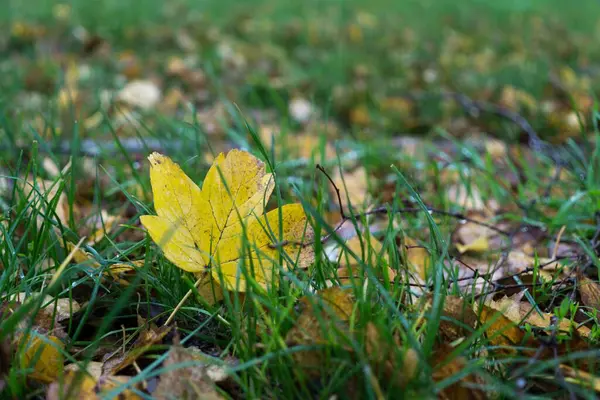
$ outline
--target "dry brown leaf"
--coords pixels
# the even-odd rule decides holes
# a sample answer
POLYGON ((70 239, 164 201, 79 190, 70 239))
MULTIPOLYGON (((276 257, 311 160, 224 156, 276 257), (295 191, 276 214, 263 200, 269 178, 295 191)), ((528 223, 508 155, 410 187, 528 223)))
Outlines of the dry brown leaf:
MULTIPOLYGON (((333 287, 321 290, 312 296, 305 296, 300 299, 300 306, 302 310, 295 324, 288 332, 286 336, 286 343, 293 345, 305 345, 338 343, 337 331, 348 332, 348 323, 354 307, 354 300, 350 291, 337 287, 333 287), (333 335, 336 340, 328 340, 333 335)), ((307 369, 313 369, 316 373, 322 365, 323 357, 322 352, 316 350, 298 352, 294 353, 294 358, 298 364, 307 369)))
MULTIPOLYGON (((454 349, 449 345, 443 345, 435 351, 431 363, 434 367, 433 376, 434 381, 439 382, 458 374, 464 369, 467 364, 466 359, 460 355, 450 360, 448 358, 454 349)), ((446 400, 462 400, 466 399, 475 400, 487 399, 486 393, 482 390, 471 387, 472 385, 481 384, 481 379, 473 374, 471 374, 446 387, 438 394, 438 398, 446 400)))
POLYGON ((485 332, 490 344, 496 346, 512 346, 520 344, 524 337, 524 333, 515 323, 498 311, 490 307, 484 305, 480 307, 480 323, 487 326, 485 332))
POLYGON ((372 322, 368 322, 365 331, 365 349, 371 363, 375 371, 382 371, 386 380, 393 382, 400 387, 405 386, 410 380, 414 378, 418 369, 419 360, 418 355, 414 349, 410 348, 405 351, 402 365, 398 365, 395 353, 401 346, 399 337, 395 335, 392 342, 388 338, 383 338, 377 326, 372 322))
MULTIPOLYGON (((128 381, 131 378, 127 376, 114 376, 98 378, 83 372, 79 375, 77 371, 70 370, 63 376, 61 381, 53 382, 48 388, 46 396, 46 400, 99 400, 105 398, 106 392, 112 390, 128 381)), ((130 390, 125 390, 119 394, 118 399, 123 400, 136 400, 142 398, 130 390)))
POLYGON ((600 311, 600 284, 585 276, 581 272, 578 275, 578 286, 581 298, 582 303, 587 307, 600 311))
POLYGON ((169 355, 163 364, 163 368, 173 368, 164 373, 160 377, 160 381, 153 395, 157 400, 182 399, 196 399, 200 398, 208 400, 219 400, 225 398, 217 391, 214 383, 221 381, 227 378, 227 373, 223 367, 215 365, 210 365, 207 357, 175 344, 169 351, 169 355), (176 367, 182 363, 188 363, 196 361, 197 365, 183 367, 176 367))
POLYGON ((22 342, 24 347, 20 359, 21 368, 29 370, 32 369, 28 376, 30 378, 45 383, 49 383, 55 380, 58 376, 63 368, 64 361, 62 352, 64 345, 62 341, 56 336, 50 336, 42 338, 39 334, 34 335, 26 335, 21 338, 20 342, 22 342))
POLYGON ((95 361, 90 361, 84 364, 71 363, 65 366, 65 371, 84 372, 88 375, 96 379, 100 378, 102 374, 102 369, 103 363, 95 361))
POLYGON ((158 327, 154 324, 150 324, 141 331, 138 337, 131 347, 124 354, 121 349, 120 349, 105 357, 102 371, 103 375, 111 376, 130 365, 155 345, 161 342, 164 337, 168 334, 172 327, 166 326, 158 327))
MULTIPOLYGON (((510 297, 505 296, 497 301, 491 300, 486 305, 491 308, 502 313, 503 315, 516 324, 527 323, 535 327, 542 328, 547 328, 551 327, 551 322, 552 314, 536 311, 531 303, 524 301, 520 301, 522 292, 510 297)), ((577 324, 573 321, 566 319, 561 319, 558 324, 559 331, 568 332, 573 328, 576 328, 580 334, 586 337, 590 334, 589 328, 582 326, 577 328, 577 324)))
POLYGON ((337 276, 342 284, 348 284, 352 282, 352 278, 362 279, 366 274, 366 270, 364 274, 360 273, 361 268, 360 263, 348 252, 350 251, 357 255, 361 261, 370 266, 372 266, 376 274, 382 279, 393 281, 396 275, 395 271, 390 268, 389 258, 387 252, 385 252, 381 243, 371 235, 368 236, 368 240, 357 235, 352 238, 345 243, 345 247, 341 251, 339 267, 337 271, 337 276), (382 275, 378 273, 384 271, 382 275))
POLYGON ((562 363, 559 367, 561 371, 565 377, 565 381, 583 387, 591 389, 597 392, 600 392, 600 377, 593 375, 588 372, 578 369, 572 367, 562 363))
MULTIPOLYGON (((80 310, 80 306, 78 302, 73 299, 63 298, 54 299, 53 296, 45 295, 42 304, 42 308, 39 312, 45 314, 46 318, 50 319, 54 318, 58 322, 69 319, 75 313, 80 310)), ((16 299, 14 299, 20 303, 24 303, 26 299, 32 296, 39 296, 39 293, 34 292, 29 294, 22 292, 17 294, 16 299)))
POLYGON ((449 320, 441 319, 439 329, 441 336, 445 338, 449 341, 453 341, 466 336, 476 328, 477 321, 477 317, 471 306, 461 298, 456 296, 449 295, 444 298, 443 312, 443 316, 449 320))

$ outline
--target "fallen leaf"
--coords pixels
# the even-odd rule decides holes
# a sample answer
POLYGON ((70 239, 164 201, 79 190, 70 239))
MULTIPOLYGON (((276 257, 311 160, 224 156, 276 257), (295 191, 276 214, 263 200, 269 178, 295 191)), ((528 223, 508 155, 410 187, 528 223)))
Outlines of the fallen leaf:
POLYGON ((44 216, 48 216, 57 217, 58 221, 64 226, 68 226, 70 213, 68 200, 66 194, 61 190, 63 181, 59 179, 55 181, 45 180, 38 177, 35 181, 31 179, 24 183, 22 190, 22 197, 27 201, 32 203, 32 209, 38 208, 41 215, 37 215, 37 222, 41 227, 44 223, 44 216))
POLYGON ((289 112, 291 117, 297 122, 301 123, 305 123, 309 122, 315 111, 313 105, 306 99, 297 97, 292 99, 289 104, 289 112))
POLYGON ((223 367, 208 363, 209 358, 178 345, 173 345, 170 350, 166 360, 164 362, 162 367, 168 370, 160 376, 160 381, 153 395, 153 397, 159 400, 178 399, 193 399, 200 398, 208 400, 217 400, 225 398, 217 391, 214 383, 221 381, 227 378, 227 373, 223 367), (196 365, 183 367, 179 366, 184 363, 188 364, 195 361, 196 365), (215 369, 221 370, 218 373, 215 369))
MULTIPOLYGON (((135 271, 145 265, 145 260, 135 260, 129 262, 115 263, 110 265, 104 269, 103 275, 111 277, 118 283, 126 286, 130 283, 123 276, 135 271)), ((74 253, 73 259, 76 263, 88 265, 92 268, 100 268, 101 264, 95 260, 95 259, 91 254, 80 248, 77 248, 74 253)), ((67 249, 70 253, 76 246, 71 242, 67 242, 67 249)))
MULTIPOLYGON (((434 381, 439 382, 452 377, 460 373, 467 366, 467 360, 461 356, 456 356, 449 361, 448 358, 454 349, 449 345, 444 345, 435 350, 431 364, 434 368, 432 377, 434 381)), ((481 389, 477 389, 471 386, 483 383, 480 378, 473 373, 463 377, 446 387, 438 394, 438 398, 446 400, 457 400, 468 399, 475 400, 486 399, 487 395, 481 389)))
POLYGON ((364 167, 360 167, 349 173, 342 173, 338 167, 335 174, 332 179, 336 186, 341 191, 340 196, 343 208, 347 209, 350 204, 357 210, 361 210, 366 206, 370 199, 368 191, 368 176, 364 167))
POLYGON ((565 364, 560 364, 559 368, 565 377, 565 381, 583 387, 591 389, 597 392, 600 392, 600 377, 593 375, 588 372, 578 369, 572 367, 565 364))
MULTIPOLYGON (((525 335, 523 331, 518 327, 516 323, 507 318, 503 313, 485 305, 481 305, 479 312, 480 323, 486 327, 485 332, 489 343, 494 346, 510 346, 519 345, 523 340, 525 335)), ((506 350, 500 350, 501 353, 506 350)))
POLYGON ((400 365, 397 359, 396 354, 397 349, 403 347, 398 336, 394 335, 391 341, 383 336, 377 326, 372 322, 368 322, 365 331, 365 354, 368 356, 369 360, 375 371, 382 371, 385 379, 392 382, 400 387, 404 387, 407 383, 415 377, 418 369, 419 360, 418 355, 414 349, 410 348, 406 349, 400 365))
POLYGON ((456 247, 459 253, 463 254, 467 252, 480 253, 485 252, 489 250, 489 246, 488 237, 482 236, 472 242, 467 244, 463 244, 457 243, 456 247))
POLYGON ((404 243, 406 253, 406 260, 411 271, 417 274, 420 279, 425 280, 429 271, 430 257, 428 250, 424 247, 419 245, 414 239, 406 237, 404 243))
MULTIPOLYGON (((338 331, 342 334, 349 329, 347 322, 350 318, 354 307, 354 299, 350 291, 337 287, 333 287, 321 290, 314 295, 304 297, 300 299, 301 312, 297 319, 295 325, 287 332, 286 341, 289 345, 307 345, 339 343, 338 331)), ((323 352, 318 350, 308 350, 294 353, 295 361, 309 372, 316 372, 322 364, 324 357, 323 352)))
POLYGON ((303 268, 311 264, 314 258, 313 246, 300 244, 312 238, 312 231, 307 224, 306 214, 300 204, 285 205, 262 216, 265 205, 274 188, 274 179, 271 173, 266 173, 264 164, 249 153, 233 149, 226 156, 220 153, 207 174, 201 190, 171 159, 154 152, 149 158, 151 165, 151 179, 155 206, 158 216, 142 216, 141 220, 153 239, 161 248, 168 259, 182 269, 200 275, 210 273, 216 284, 222 278, 228 290, 247 291, 246 277, 242 270, 243 266, 249 269, 248 273, 258 284, 265 288, 271 283, 275 283, 272 278, 278 269, 280 255, 284 255, 283 266, 289 265, 288 256, 297 267, 303 268), (279 230, 284 234, 277 240, 279 230))
MULTIPOLYGON (((552 314, 537 311, 532 304, 526 301, 519 301, 523 294, 522 292, 510 297, 505 296, 497 301, 491 300, 487 302, 484 307, 500 312, 506 318, 514 325, 519 325, 527 323, 534 327, 547 329, 551 328, 552 322, 552 314)), ((563 332, 569 332, 574 329, 581 335, 585 337, 589 336, 590 332, 589 328, 582 326, 578 327, 576 322, 568 319, 563 319, 558 322, 557 328, 563 332)))
POLYGON ((62 352, 64 345, 62 341, 56 336, 50 336, 42 338, 39 334, 35 335, 27 334, 20 339, 24 347, 20 359, 21 368, 34 370, 28 374, 29 378, 45 383, 49 383, 55 380, 59 375, 63 368, 63 357, 62 352))
POLYGON ((95 217, 93 222, 96 228, 87 238, 90 244, 97 243, 104 238, 106 234, 112 230, 117 224, 120 219, 118 216, 113 215, 109 215, 106 210, 101 210, 100 214, 95 217))
POLYGON ((157 85, 153 82, 145 80, 134 80, 127 84, 117 95, 117 100, 118 100, 127 105, 147 110, 154 108, 160 100, 161 96, 161 91, 157 85))
POLYGON ((490 211, 492 212, 498 210, 499 206, 494 199, 490 199, 486 202, 484 201, 481 193, 477 187, 473 186, 468 186, 462 183, 458 183, 448 187, 446 192, 448 201, 454 203, 459 206, 463 207, 467 210, 474 211, 490 211))
MULTIPOLYGON (((46 400, 97 400, 104 399, 107 392, 129 381, 130 377, 126 376, 108 376, 100 378, 84 372, 69 370, 65 374, 60 381, 53 382, 48 388, 46 395, 46 400)), ((118 399, 123 400, 135 400, 143 398, 128 389, 119 393, 118 399)))
POLYGON ((387 252, 385 252, 381 243, 371 235, 366 238, 362 238, 356 235, 345 243, 340 254, 340 261, 337 276, 342 284, 347 284, 351 283, 353 279, 361 279, 366 276, 366 271, 361 274, 362 267, 361 262, 371 267, 378 277, 389 281, 393 281, 396 275, 395 271, 390 268, 389 258, 387 252), (360 258, 357 261, 349 252, 356 254, 360 258))
POLYGON ((444 298, 444 300, 442 316, 444 317, 440 322, 439 329, 441 336, 449 341, 453 341, 463 337, 467 336, 475 330, 477 323, 477 316, 473 310, 471 305, 469 304, 461 298, 456 296, 449 295, 444 298))
MULTIPOLYGON (((80 307, 79 303, 73 299, 65 298, 58 298, 56 299, 49 295, 45 295, 42 304, 42 308, 39 312, 45 314, 47 318, 54 318, 59 322, 71 318, 73 314, 79 311, 80 307)), ((40 295, 38 293, 28 293, 22 292, 17 294, 15 300, 23 304, 28 297, 40 295)))
POLYGON ((170 332, 171 328, 170 326, 156 327, 153 323, 147 326, 140 332, 138 337, 131 347, 123 353, 121 349, 106 356, 102 370, 102 376, 112 376, 126 367, 132 364, 141 356, 149 350, 156 344, 160 343, 166 335, 170 332))
POLYGON ((258 130, 261 141, 269 148, 274 148, 275 154, 285 155, 286 159, 291 158, 321 159, 322 147, 324 147, 323 159, 333 159, 336 155, 335 150, 329 141, 321 139, 318 133, 308 132, 293 134, 282 135, 278 126, 270 125, 261 125, 258 130))
POLYGON ((596 310, 600 312, 600 284, 585 276, 580 272, 577 279, 579 291, 581 298, 582 303, 586 306, 596 310))

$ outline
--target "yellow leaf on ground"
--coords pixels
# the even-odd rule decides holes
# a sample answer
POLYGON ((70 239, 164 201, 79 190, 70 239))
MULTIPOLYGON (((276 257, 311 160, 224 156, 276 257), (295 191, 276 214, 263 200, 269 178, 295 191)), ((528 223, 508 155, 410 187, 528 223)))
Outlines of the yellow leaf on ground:
POLYGON ((419 245, 414 239, 408 238, 405 238, 406 258, 408 265, 411 271, 415 273, 422 279, 426 279, 428 272, 430 261, 430 256, 427 249, 419 245))
MULTIPOLYGON (((62 380, 54 382, 48 387, 46 400, 99 400, 105 398, 104 395, 109 391, 127 382, 131 378, 127 376, 107 376, 100 379, 84 372, 71 370, 66 372, 62 380)), ((123 400, 136 400, 142 398, 130 390, 125 390, 119 393, 118 399, 123 400)))
POLYGON ((481 253, 489 250, 489 245, 488 238, 484 236, 480 236, 474 241, 470 243, 464 244, 457 243, 456 246, 457 250, 462 254, 468 252, 481 253))
POLYGON ((55 380, 58 376, 63 368, 63 356, 61 351, 64 347, 63 342, 55 336, 49 336, 43 340, 40 336, 25 335, 21 340, 25 341, 23 350, 20 360, 21 368, 26 369, 33 369, 28 376, 33 379, 45 383, 49 383, 55 380))
POLYGON ((486 326, 485 332, 490 344, 497 346, 512 346, 520 344, 524 337, 524 332, 520 330, 516 323, 512 321, 500 312, 484 304, 480 309, 480 322, 486 326))
POLYGON ((150 154, 151 169, 150 173, 157 216, 142 216, 141 220, 152 238, 161 248, 168 259, 182 269, 200 275, 210 273, 215 282, 224 282, 227 289, 244 292, 247 288, 246 280, 248 275, 263 287, 267 287, 278 270, 278 266, 287 267, 291 264, 306 268, 314 260, 314 253, 311 245, 312 231, 307 224, 306 216, 300 204, 285 205, 263 215, 266 204, 274 188, 274 176, 266 172, 265 165, 249 153, 233 149, 227 155, 219 154, 207 174, 201 190, 171 159, 157 153, 150 154))

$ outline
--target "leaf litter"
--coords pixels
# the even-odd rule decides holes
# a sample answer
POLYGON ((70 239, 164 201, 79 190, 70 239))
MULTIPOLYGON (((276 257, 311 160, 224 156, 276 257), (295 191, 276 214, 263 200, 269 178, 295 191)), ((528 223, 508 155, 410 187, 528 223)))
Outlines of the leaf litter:
MULTIPOLYGON (((539 142, 519 117, 523 114, 557 135, 552 142, 573 138, 588 125, 593 103, 591 76, 570 67, 553 67, 549 98, 539 102, 532 90, 513 83, 467 96, 443 91, 434 119, 422 105, 422 89, 470 88, 470 80, 525 57, 516 38, 512 56, 473 44, 475 39, 456 30, 446 32, 432 66, 411 62, 417 35, 408 27, 397 35, 407 57, 397 57, 408 77, 409 94, 391 93, 375 79, 380 66, 367 60, 351 67, 347 82, 331 88, 331 120, 310 85, 298 78, 278 43, 257 46, 217 28, 205 32, 201 23, 198 36, 181 27, 173 39, 156 30, 150 40, 173 42, 178 55, 146 59, 80 27, 67 34, 80 54, 56 67, 65 71, 60 85, 52 65, 24 60, 24 91, 16 103, 52 157, 43 157, 38 172, 22 174, 17 186, 2 186, 2 240, 12 243, 49 229, 54 237, 44 253, 26 257, 37 245, 19 253, 4 245, 0 250, 0 270, 6 270, 10 257, 18 260, 9 277, 16 285, 1 300, 6 321, 35 297, 44 306, 17 325, 15 337, 0 331, 0 392, 16 368, 5 368, 5 360, 27 372, 27 388, 46 383, 49 399, 68 398, 99 398, 142 373, 153 357, 166 353, 158 383, 143 379, 121 392, 122 398, 139 398, 138 391, 158 398, 239 397, 243 380, 206 356, 174 340, 186 315, 199 304, 174 288, 173 277, 193 280, 184 286, 218 322, 202 330, 203 345, 218 358, 249 356, 247 349, 273 348, 273 343, 251 346, 252 326, 239 333, 234 317, 252 325, 251 309, 260 308, 263 321, 287 321, 265 329, 291 357, 309 378, 310 395, 319 391, 333 374, 359 362, 375 395, 394 393, 395 386, 413 391, 417 382, 434 383, 439 398, 486 398, 489 374, 508 376, 522 364, 494 371, 494 361, 521 354, 532 360, 554 360, 561 389, 584 388, 599 391, 593 359, 577 364, 561 358, 571 350, 590 351, 598 336, 599 284, 592 257, 577 245, 578 231, 597 231, 595 217, 581 212, 588 199, 573 200, 580 171, 562 159, 556 146, 539 142), (218 98, 204 61, 195 52, 211 47, 223 69, 219 88, 236 104, 245 104, 243 93, 260 89, 264 81, 282 95, 274 109, 245 109, 272 161, 265 163, 245 150, 255 138, 235 131, 236 118, 218 98), (81 352, 69 341, 80 334, 72 325, 92 316, 100 321, 81 322, 85 329, 102 324, 93 302, 132 289, 132 318, 120 317, 102 351, 81 352), (405 193, 388 167, 392 163, 414 178, 430 212, 450 242, 443 260, 429 240, 433 233, 415 199, 405 193), (170 132, 163 115, 206 132, 211 151, 169 139, 151 141, 150 131, 170 132), (323 193, 314 188, 294 192, 315 197, 299 203, 280 204, 282 190, 287 203, 290 187, 302 189, 316 160, 334 174, 323 193), (421 137, 397 146, 384 133, 431 131, 444 125, 463 143, 421 137), (110 132, 121 141, 106 146, 88 142, 78 150, 55 141, 79 130, 84 138, 106 139, 101 132, 110 132), (139 281, 164 283, 176 298, 144 313, 155 314, 148 320, 140 317, 142 299, 158 304, 160 284, 139 290, 139 281), (518 126, 529 145, 510 144, 480 132, 500 132, 498 119, 518 126), (101 68, 95 63, 107 65, 118 76, 97 94, 89 90, 94 76, 101 68), (340 220, 346 223, 333 240, 306 204, 320 210, 334 230, 340 220), (42 103, 54 95, 58 119, 49 127, 42 103), (437 327, 436 342, 425 358, 422 353, 428 326, 437 327), (392 295, 394 309, 411 323, 400 324, 384 306, 385 292, 392 295), (432 291, 436 283, 449 290, 438 311, 432 291), (65 355, 91 354, 94 359, 81 368, 65 355), (336 241, 336 254, 324 260, 317 247, 336 241), (75 154, 81 149, 85 157, 60 164, 56 153, 75 154), (64 271, 72 287, 56 271, 67 254, 74 252, 64 271), (47 275, 25 291, 34 268, 47 275), (34 217, 37 231, 16 219, 25 213, 34 217), (462 346, 479 331, 477 353, 462 346), (132 161, 126 172, 114 167, 123 155, 132 161), (150 186, 146 185, 144 155, 150 153, 150 186), (97 278, 98 298, 83 281, 97 278), (543 196, 531 181, 536 178, 549 188, 543 196), (190 179, 208 167, 202 185, 190 179), (491 165, 497 169, 492 181, 482 173, 491 165), (177 164, 163 153, 181 161, 197 155, 193 162, 177 164), (122 151, 102 161, 109 147, 122 151), (582 110, 574 111, 566 97, 574 98, 582 110), (60 288, 46 287, 56 273, 60 288), (281 126, 280 113, 290 117, 289 126, 281 126), (82 248, 74 247, 78 237, 87 237, 82 248), (260 296, 274 296, 275 308, 260 296), (87 177, 73 182, 80 168, 87 177), (547 166, 538 156, 549 157, 553 165, 547 166), (240 310, 227 312, 233 301, 240 310), (458 160, 469 168, 449 165, 458 160), (488 112, 500 118, 481 118, 488 112), (99 164, 107 174, 98 177, 99 164), (442 314, 438 324, 431 315, 442 314)), ((387 61, 394 53, 368 39, 386 19, 359 11, 338 36, 328 23, 309 23, 308 47, 299 46, 290 57, 320 60, 319 47, 346 41, 353 46, 367 46, 387 61)), ((294 43, 301 33, 297 21, 279 30, 257 17, 243 17, 233 30, 258 43, 264 32, 277 32, 281 43, 294 43)), ((29 46, 47 36, 47 29, 18 21, 10 29, 8 46, 29 46)), ((279 389, 286 385, 269 360, 256 375, 279 389)), ((533 37, 546 38, 553 28, 540 21, 533 23, 533 37)), ((54 18, 66 24, 72 17, 69 5, 59 5, 54 18)), ((343 394, 359 393, 360 380, 353 376, 343 394)), ((529 387, 539 389, 543 373, 527 376, 529 387)), ((191 332, 206 316, 201 313, 183 328, 191 332)), ((23 133, 17 146, 29 147, 32 139, 23 133)), ((570 46, 562 35, 554 47, 570 46)), ((36 163, 34 151, 24 153, 36 163)), ((596 252, 597 236, 589 242, 596 252)))

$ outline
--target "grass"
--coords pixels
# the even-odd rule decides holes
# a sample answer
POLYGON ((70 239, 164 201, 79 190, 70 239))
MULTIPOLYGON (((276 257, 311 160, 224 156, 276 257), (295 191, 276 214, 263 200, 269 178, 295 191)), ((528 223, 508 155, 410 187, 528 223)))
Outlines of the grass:
MULTIPOLYGON (((190 289, 195 292, 176 315, 177 330, 184 346, 195 346, 231 373, 230 383, 220 385, 223 396, 253 398, 428 398, 461 391, 454 384, 483 387, 501 398, 574 395, 592 399, 592 391, 555 371, 561 363, 595 374, 599 331, 597 311, 583 306, 572 273, 565 285, 552 285, 564 278, 557 273, 541 285, 497 279, 483 288, 509 294, 514 285, 527 289, 524 299, 538 311, 585 323, 592 330, 583 347, 576 335, 557 335, 521 324, 523 331, 536 331, 538 341, 523 341, 504 354, 499 348, 507 344, 493 335, 494 318, 471 326, 445 312, 446 296, 458 296, 468 303, 483 304, 485 298, 459 288, 463 271, 455 245, 457 229, 472 209, 448 195, 454 185, 465 187, 470 200, 497 201, 499 212, 488 221, 515 232, 513 236, 539 238, 535 258, 548 257, 559 230, 579 257, 561 261, 569 271, 590 264, 585 273, 595 280, 600 263, 594 249, 600 180, 596 172, 599 151, 595 104, 583 106, 583 94, 595 94, 594 70, 597 2, 576 10, 559 1, 491 2, 313 2, 176 2, 168 10, 153 0, 145 0, 135 9, 123 2, 71 2, 70 18, 59 20, 53 2, 12 2, 0 22, 11 33, 1 51, 7 55, 0 64, 7 77, 0 82, 0 171, 5 187, 1 194, 0 241, 0 344, 18 335, 48 341, 48 331, 60 324, 66 347, 59 350, 68 363, 98 361, 104 352, 132 344, 152 322, 160 327, 190 289), (352 217, 347 224, 358 227, 361 252, 354 251, 336 234, 328 242, 315 241, 315 264, 308 270, 284 272, 278 290, 249 290, 244 297, 226 296, 222 304, 208 305, 194 289, 195 278, 172 265, 139 226, 139 216, 154 213, 145 155, 158 146, 177 162, 195 182, 202 182, 213 155, 229 147, 245 148, 266 162, 276 175, 277 188, 269 207, 301 201, 318 236, 332 231, 339 204, 317 163, 332 175, 340 167, 348 177, 349 167, 364 166, 370 177, 371 206, 387 204, 392 213, 352 217), (464 120, 464 111, 439 99, 404 104, 403 93, 455 90, 481 100, 500 102, 508 84, 528 93, 539 104, 548 99, 556 102, 555 121, 539 107, 519 109, 568 161, 563 167, 544 154, 523 150, 521 133, 510 122, 488 115, 469 120, 467 130, 454 123, 464 120), (180 88, 191 101, 170 109, 145 112, 126 108, 140 123, 119 125, 120 112, 102 104, 103 90, 121 88, 126 75, 158 77, 163 88, 180 88), (342 313, 319 292, 339 281, 338 264, 346 257, 353 259, 360 276, 345 283, 354 299, 342 313), (310 323, 323 328, 318 343, 290 343, 287 333, 300 322, 299 298, 318 309, 310 323), (197 57, 207 80, 198 89, 181 77, 168 75, 166 59, 197 57), (76 300, 83 308, 59 324, 53 314, 47 322, 34 318, 42 308, 60 312, 43 295, 76 300), (84 54, 71 32, 80 25, 109 42, 112 52, 84 54), (510 143, 515 153, 497 159, 468 134, 478 130, 510 143), (65 242, 75 243, 99 229, 107 234, 95 244, 81 246, 91 258, 67 263, 61 274, 56 273, 71 251, 65 242), (426 251, 427 274, 419 287, 409 267, 408 238, 426 251), (287 106, 296 97, 308 98, 319 114, 319 124, 304 126, 287 106), (120 281, 106 275, 112 264, 145 261, 120 281), (586 129, 565 130, 564 118, 574 109, 582 110, 586 129), (419 152, 399 151, 398 133, 417 135, 419 152), (271 144, 260 132, 265 126, 252 118, 257 113, 280 133, 271 144), (548 86, 550 72, 560 75, 573 99, 548 86), (245 59, 243 66, 223 62, 223 43, 245 59), (301 154, 301 132, 317 139, 311 155, 301 154), (192 50, 181 50, 179 32, 185 32, 201 45, 192 50), (127 71, 125 52, 132 51, 139 72, 127 71), (466 328, 459 339, 448 340, 450 325, 466 328), (17 308, 8 302, 24 292, 29 300, 17 308), (74 62, 79 75, 76 84, 69 83, 69 67, 74 62), (371 235, 383 243, 381 252, 368 248, 371 235), (88 138, 105 148, 90 157, 88 138), (381 279, 387 263, 397 274, 393 280, 381 279), (428 67, 436 70, 437 78, 429 82, 421 78, 428 67), (112 228, 102 209, 122 219, 112 228), (347 253, 339 259, 329 256, 336 245, 347 253), (99 114, 101 122, 89 129, 85 120, 99 114), (425 211, 431 207, 455 214, 451 217, 425 211), (200 90, 208 91, 209 101, 192 98, 200 90), (336 123, 339 133, 328 133, 324 123, 336 123), (556 356, 534 354, 547 348, 559 351, 556 356), (42 36, 28 31, 41 25, 48 30, 42 36), (41 177, 56 190, 34 184, 41 177), (59 98, 67 92, 74 97, 64 105, 59 98), (575 71, 575 80, 564 79, 568 70, 575 71), (407 207, 423 211, 393 212, 407 207), (553 180, 556 167, 564 174, 553 180)), ((175 336, 171 333, 152 351, 120 373, 132 378, 105 394, 106 399, 181 366, 162 366, 175 336)), ((7 368, 0 365, 5 385, 1 398, 36 398, 45 396, 46 386, 26 379, 33 367, 20 362, 28 348, 22 339, 7 368)), ((499 258, 503 249, 490 250, 483 263, 499 258)), ((528 266, 541 275, 541 261, 528 266)), ((140 397, 152 398, 137 386, 140 397)))

